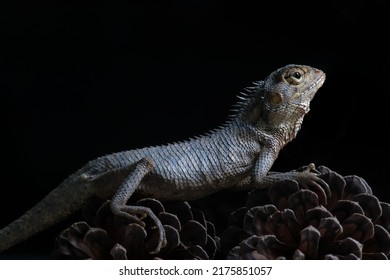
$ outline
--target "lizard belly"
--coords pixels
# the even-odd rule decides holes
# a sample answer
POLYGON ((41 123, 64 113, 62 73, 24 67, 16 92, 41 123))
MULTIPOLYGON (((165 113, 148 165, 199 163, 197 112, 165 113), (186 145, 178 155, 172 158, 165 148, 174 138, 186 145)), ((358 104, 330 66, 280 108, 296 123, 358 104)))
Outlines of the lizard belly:
POLYGON ((177 183, 168 181, 153 175, 149 175, 142 181, 139 188, 137 192, 143 196, 148 197, 153 197, 161 201, 189 200, 195 200, 201 198, 219 191, 230 187, 236 184, 246 176, 237 177, 233 180, 222 180, 214 184, 210 183, 186 184, 177 184, 177 183))

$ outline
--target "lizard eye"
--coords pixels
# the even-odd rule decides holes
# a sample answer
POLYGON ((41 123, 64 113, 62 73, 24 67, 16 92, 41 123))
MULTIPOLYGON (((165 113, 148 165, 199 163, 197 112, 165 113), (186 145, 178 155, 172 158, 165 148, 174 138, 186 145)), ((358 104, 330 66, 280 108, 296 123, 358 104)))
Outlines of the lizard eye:
POLYGON ((293 79, 300 79, 301 78, 301 74, 299 72, 295 72, 291 75, 295 78, 293 79))
POLYGON ((304 72, 300 69, 292 69, 286 73, 284 77, 287 82, 293 85, 297 85, 301 83, 303 80, 304 76, 304 72))

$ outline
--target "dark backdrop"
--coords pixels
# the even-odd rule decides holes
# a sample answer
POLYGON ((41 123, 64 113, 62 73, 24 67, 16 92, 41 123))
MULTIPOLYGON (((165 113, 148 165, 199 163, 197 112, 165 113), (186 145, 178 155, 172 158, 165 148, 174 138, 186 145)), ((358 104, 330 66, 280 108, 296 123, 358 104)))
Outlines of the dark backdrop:
MULTIPOLYGON (((327 74, 327 81, 315 98, 298 137, 283 150, 272 170, 286 171, 311 162, 327 166, 343 175, 354 174, 364 177, 380 199, 390 202, 388 181, 388 154, 389 70, 390 59, 388 38, 390 5, 385 1, 290 1, 286 3, 275 1, 170 0, 164 1, 85 1, 79 4, 66 1, 36 1, 29 3, 0 4, 0 46, 1 162, 0 223, 1 227, 26 211, 71 173, 93 158, 112 152, 181 140, 206 132, 224 122, 237 93, 252 81, 261 79, 277 68, 290 63, 307 64, 324 70, 327 74)), ((54 237, 62 227, 57 227, 55 233, 46 233, 13 250, 21 254, 41 248, 38 241, 54 237)))

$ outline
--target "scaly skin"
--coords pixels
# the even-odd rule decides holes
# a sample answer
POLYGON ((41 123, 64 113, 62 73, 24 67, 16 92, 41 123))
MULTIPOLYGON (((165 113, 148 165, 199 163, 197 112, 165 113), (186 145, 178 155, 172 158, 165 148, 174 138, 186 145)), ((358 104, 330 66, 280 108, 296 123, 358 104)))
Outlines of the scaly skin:
POLYGON ((264 81, 256 82, 254 86, 246 89, 247 93, 240 95, 241 101, 236 104, 236 112, 230 116, 227 122, 219 128, 203 136, 177 143, 122 152, 101 157, 91 161, 69 177, 35 206, 18 219, 0 231, 0 252, 5 250, 60 221, 79 209, 89 197, 96 196, 111 199, 111 210, 118 215, 128 217, 143 226, 142 218, 147 215, 153 219, 159 232, 160 240, 158 245, 152 253, 157 253, 165 244, 165 233, 160 222, 150 209, 145 207, 126 205, 127 201, 135 191, 147 197, 153 197, 163 201, 186 200, 194 200, 224 189, 249 189, 264 188, 279 180, 294 179, 305 185, 321 185, 326 191, 327 185, 312 172, 268 173, 283 146, 294 138, 300 128, 303 118, 308 111, 310 102, 325 80, 325 73, 309 66, 295 65, 288 65, 270 74, 264 81))

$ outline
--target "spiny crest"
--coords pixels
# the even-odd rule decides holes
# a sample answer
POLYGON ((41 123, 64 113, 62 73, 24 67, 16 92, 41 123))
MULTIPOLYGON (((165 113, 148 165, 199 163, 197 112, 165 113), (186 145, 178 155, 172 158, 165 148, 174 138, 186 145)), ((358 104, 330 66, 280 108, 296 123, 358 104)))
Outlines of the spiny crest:
POLYGON ((230 121, 239 114, 244 111, 248 104, 253 100, 253 96, 258 92, 260 88, 263 84, 263 81, 255 81, 257 82, 252 82, 254 86, 245 87, 243 91, 238 94, 237 97, 239 101, 232 105, 232 107, 230 111, 232 113, 229 117, 229 121, 230 121))

